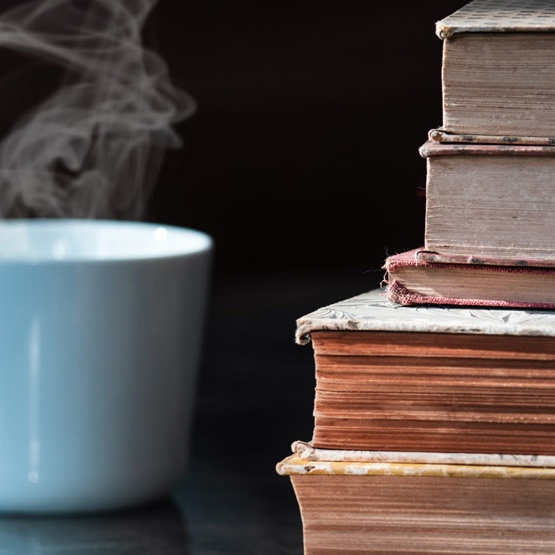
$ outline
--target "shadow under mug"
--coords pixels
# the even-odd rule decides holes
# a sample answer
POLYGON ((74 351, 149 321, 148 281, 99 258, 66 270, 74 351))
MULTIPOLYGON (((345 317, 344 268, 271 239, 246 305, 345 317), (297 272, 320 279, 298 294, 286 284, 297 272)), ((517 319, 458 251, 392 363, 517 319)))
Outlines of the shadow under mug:
POLYGON ((190 229, 141 223, 91 220, 14 220, 0 223, 0 511, 33 513, 111 510, 147 502, 168 493, 184 473, 210 270, 212 242, 208 235, 190 229))

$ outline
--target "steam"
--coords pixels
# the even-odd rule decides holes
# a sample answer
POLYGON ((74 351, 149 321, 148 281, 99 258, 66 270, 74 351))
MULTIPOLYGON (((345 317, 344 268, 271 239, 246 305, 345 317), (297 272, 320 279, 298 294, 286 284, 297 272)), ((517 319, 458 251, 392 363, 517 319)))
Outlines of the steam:
POLYGON ((68 71, 63 87, 23 117, 0 144, 0 217, 16 217, 127 218, 138 219, 142 216, 153 185, 158 174, 164 149, 180 147, 180 139, 171 126, 194 112, 194 101, 185 93, 174 88, 170 81, 166 64, 160 57, 142 46, 141 31, 145 20, 158 0, 33 0, 0 15, 0 48, 5 47, 49 60, 68 71))

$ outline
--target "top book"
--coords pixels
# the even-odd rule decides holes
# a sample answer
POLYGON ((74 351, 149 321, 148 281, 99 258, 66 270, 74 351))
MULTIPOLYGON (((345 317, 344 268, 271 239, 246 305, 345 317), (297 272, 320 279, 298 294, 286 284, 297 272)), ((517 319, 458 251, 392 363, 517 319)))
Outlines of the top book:
POLYGON ((512 137, 517 143, 519 138, 547 137, 555 139, 555 8, 553 0, 474 0, 456 12, 436 23, 436 33, 443 41, 442 87, 443 99, 443 130, 455 134, 483 135, 512 137))

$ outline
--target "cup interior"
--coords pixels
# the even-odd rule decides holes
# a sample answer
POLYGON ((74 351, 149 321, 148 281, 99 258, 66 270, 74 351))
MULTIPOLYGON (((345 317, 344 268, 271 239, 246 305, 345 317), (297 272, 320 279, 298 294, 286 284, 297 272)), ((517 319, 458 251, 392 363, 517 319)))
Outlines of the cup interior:
POLYGON ((191 229, 137 222, 91 220, 8 220, 0 222, 0 263, 7 262, 99 261, 144 259, 190 255, 210 249, 212 242, 207 234, 191 229))

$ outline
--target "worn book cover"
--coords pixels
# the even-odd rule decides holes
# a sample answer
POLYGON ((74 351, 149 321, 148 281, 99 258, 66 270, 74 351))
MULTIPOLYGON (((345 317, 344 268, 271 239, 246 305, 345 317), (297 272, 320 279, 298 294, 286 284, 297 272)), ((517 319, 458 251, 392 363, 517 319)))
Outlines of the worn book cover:
POLYGON ((385 463, 432 464, 489 466, 555 468, 555 456, 547 456, 512 454, 471 453, 448 453, 426 452, 352 450, 348 449, 324 449, 315 447, 311 442, 296 441, 291 444, 292 452, 300 459, 311 461, 344 462, 385 463))
POLYGON ((403 307, 388 300, 386 288, 380 288, 325 306, 297 319, 295 340, 299 344, 308 344, 313 333, 321 331, 350 332, 372 331, 377 332, 413 332, 427 334, 458 334, 480 336, 517 336, 555 338, 555 312, 550 310, 520 310, 477 308, 467 309, 463 307, 403 307))
POLYGON ((428 139, 439 143, 485 144, 526 145, 551 146, 555 146, 555 136, 540 137, 536 136, 506 136, 494 135, 460 134, 452 133, 441 128, 435 128, 428 131, 428 139))
POLYGON ((384 265, 388 300, 404 305, 420 305, 424 304, 518 308, 534 308, 551 309, 555 308, 555 267, 536 267, 532 265, 540 261, 521 261, 517 264, 508 265, 506 260, 496 260, 502 264, 494 264, 495 259, 489 258, 487 263, 478 263, 479 257, 469 257, 473 263, 463 263, 464 257, 435 255, 427 251, 416 249, 388 257, 384 265))
POLYGON ((471 33, 536 33, 555 32, 555 4, 550 0, 475 0, 466 4, 457 11, 442 19, 436 23, 436 34, 442 39, 450 39, 460 34, 471 33))
POLYGON ((449 254, 443 254, 430 250, 422 248, 414 250, 414 255, 417 261, 431 263, 484 265, 495 266, 506 266, 538 268, 555 268, 555 260, 546 260, 526 258, 507 258, 495 256, 481 256, 470 254, 465 255, 449 254))

